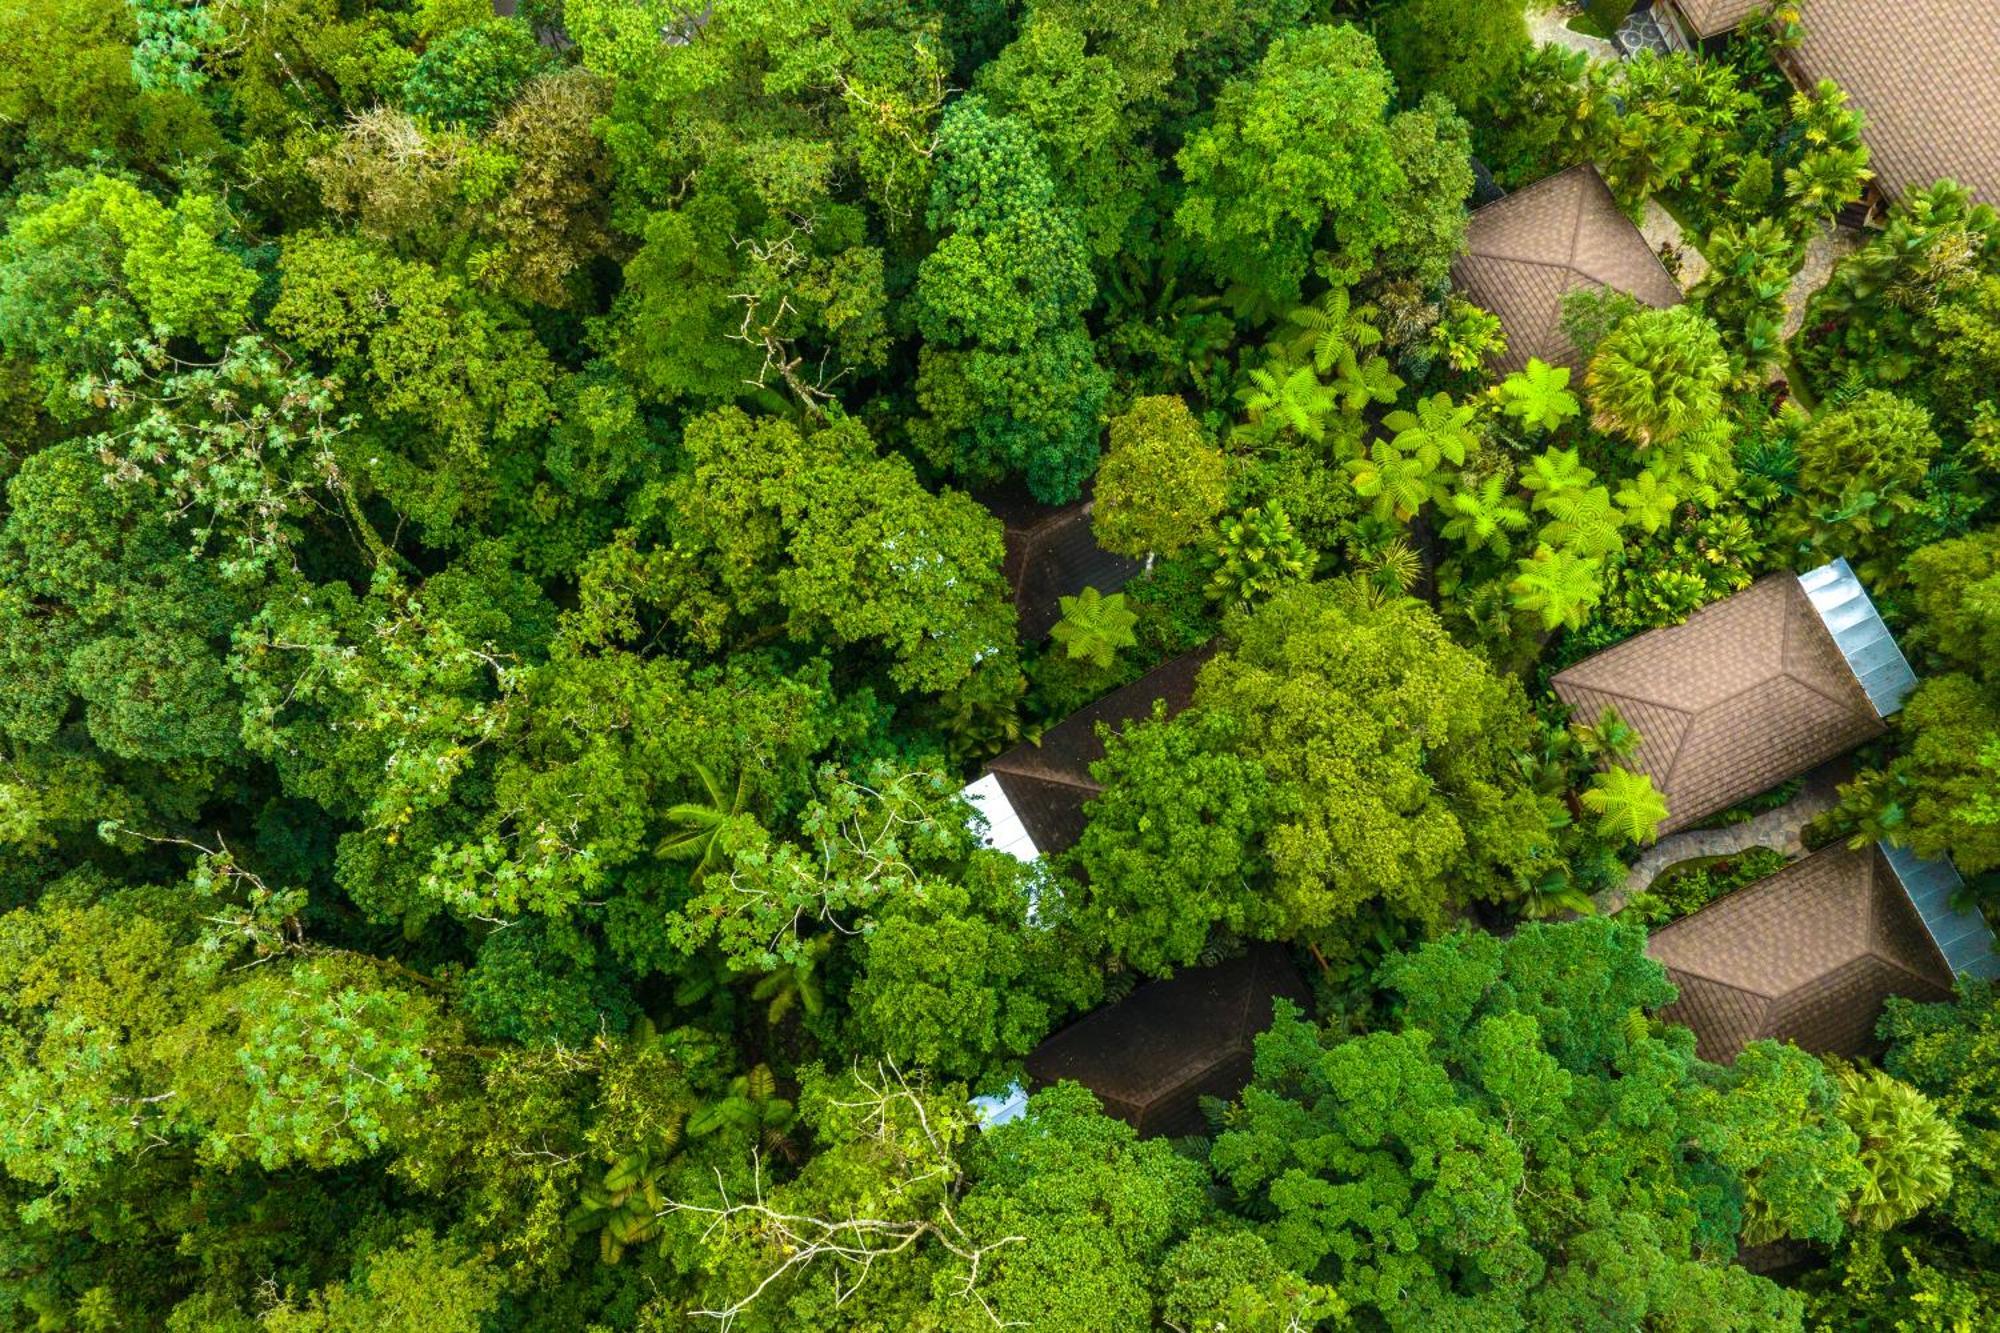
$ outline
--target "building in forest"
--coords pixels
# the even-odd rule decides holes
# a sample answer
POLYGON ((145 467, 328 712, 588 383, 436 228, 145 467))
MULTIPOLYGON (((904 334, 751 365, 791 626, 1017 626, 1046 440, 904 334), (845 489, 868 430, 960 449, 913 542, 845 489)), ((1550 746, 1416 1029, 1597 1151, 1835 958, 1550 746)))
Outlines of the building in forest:
POLYGON ((1506 335, 1506 352, 1492 363, 1498 373, 1520 369, 1531 356, 1551 365, 1580 369, 1582 359, 1561 326, 1563 299, 1574 290, 1615 288, 1654 308, 1679 304, 1682 293, 1647 240, 1619 208, 1594 166, 1582 165, 1555 174, 1474 211, 1468 223, 1465 252, 1451 269, 1454 283, 1466 297, 1499 317, 1506 335))
POLYGON ((1061 619, 1060 598, 1078 595, 1091 586, 1106 596, 1118 590, 1142 568, 1139 561, 1105 551, 1096 541, 1092 521, 1093 504, 1089 496, 1062 506, 1042 505, 1024 496, 985 496, 982 502, 1003 524, 1005 547, 1003 573, 1013 596, 1022 642, 1043 640, 1061 619))
POLYGON ((1647 631, 1556 674, 1552 687, 1578 720, 1593 723, 1610 708, 1639 733, 1638 749, 1623 763, 1650 776, 1669 808, 1662 833, 1687 827, 1824 763, 1879 735, 1915 684, 1914 675, 1865 591, 1843 559, 1800 576, 1774 575, 1696 612, 1682 625, 1647 631))
POLYGON ((1272 1024, 1274 1000, 1281 998, 1307 1009, 1308 991, 1283 946, 1255 945, 1240 956, 1211 966, 1184 969, 1171 979, 1143 984, 1122 1000, 1098 1009, 1049 1037, 1026 1058, 1027 1071, 1035 1088, 1070 1079, 1090 1089, 1106 1110, 1146 1135, 1194 1135, 1207 1130, 1198 1101, 1204 1096, 1234 1099, 1251 1077, 1252 1039, 1272 1024))
MULTIPOLYGON (((1980 201, 2000 206, 2000 31, 2000 4, 1941 0, 1810 0, 1802 12, 1802 36, 1796 47, 1775 54, 1794 84, 1809 89, 1826 79, 1835 82, 1865 115, 1863 137, 1871 153, 1874 204, 1949 177, 1967 186, 1980 201)), ((1655 6, 1670 44, 1692 47, 1721 37, 1764 12, 1762 0, 1662 0, 1655 6)))
POLYGON ((1956 974, 2000 978, 1991 929, 1977 910, 1955 905, 1961 882, 1948 862, 1924 862, 1903 849, 1874 845, 1858 851, 1839 846, 1820 851, 1653 933, 1647 952, 1665 967, 1680 996, 1659 1017, 1694 1029, 1699 1056, 1714 1061, 1731 1061, 1749 1041, 1766 1038, 1788 1041, 1815 1052, 1857 1057, 1877 1050, 1874 1031, 1885 1000, 1892 995, 1933 1002, 1950 999, 1956 974))
POLYGON ((1081 835, 1084 824, 1083 806, 1102 790, 1089 769, 1106 753, 1100 723, 1115 731, 1152 716, 1157 703, 1170 715, 1183 710, 1192 699, 1196 676, 1214 649, 1208 646, 1167 662, 1046 730, 1037 741, 1017 746, 989 761, 982 776, 963 791, 985 820, 987 845, 1027 860, 1068 849, 1081 835))

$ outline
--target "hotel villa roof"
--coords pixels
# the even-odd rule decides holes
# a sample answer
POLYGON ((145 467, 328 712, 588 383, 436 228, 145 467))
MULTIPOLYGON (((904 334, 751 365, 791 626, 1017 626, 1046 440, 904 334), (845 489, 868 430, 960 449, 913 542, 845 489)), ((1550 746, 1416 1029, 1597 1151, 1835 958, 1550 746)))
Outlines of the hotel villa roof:
POLYGON ((984 504, 1003 523, 1005 544, 1003 574, 1013 594, 1022 641, 1031 643, 1044 638, 1061 618, 1060 597, 1077 595, 1089 586, 1108 596, 1123 586, 1140 568, 1140 562, 1104 551, 1096 542, 1091 522, 1092 502, 1087 498, 1061 506, 1046 506, 1018 497, 985 497, 984 504))
POLYGON ((1892 995, 1940 1001, 1952 995, 1953 973, 1887 856, 1874 846, 1855 852, 1839 846, 1809 856, 1654 933, 1647 947, 1680 991, 1678 1001, 1661 1011, 1661 1017, 1693 1028, 1702 1058, 1727 1062, 1753 1039, 1788 1040, 1810 1051, 1852 1056, 1869 1052, 1883 1000, 1892 995))
POLYGON ((1507 352, 1492 364, 1501 372, 1519 369, 1532 355, 1549 364, 1579 368, 1581 359, 1560 325, 1563 298, 1572 290, 1610 286, 1656 308, 1680 303, 1681 292, 1645 238, 1619 208, 1593 166, 1583 165, 1558 173, 1474 211, 1468 224, 1465 253, 1452 267, 1454 283, 1470 299, 1499 316, 1507 337, 1507 352))
POLYGON ((1912 677, 1864 593, 1842 562, 1802 577, 1778 574, 1698 611, 1682 624, 1641 634, 1568 668, 1554 677, 1552 687, 1580 721, 1593 722, 1610 707, 1641 736, 1629 766, 1650 775, 1670 809, 1663 833, 1685 827, 1846 752, 1885 730, 1882 714, 1895 711, 1912 677), (1861 672, 1879 688, 1881 713, 1861 672), (1816 608, 1816 596, 1832 609, 1816 608))
POLYGON ((1069 849, 1081 835, 1084 824, 1083 805, 1102 791, 1089 767, 1104 756, 1105 746, 1096 729, 1101 722, 1115 731, 1152 715, 1155 701, 1163 703, 1168 716, 1181 711, 1191 701, 1197 674, 1214 649, 1208 646, 1168 662, 1088 706, 1045 731, 1038 742, 1017 746, 989 762, 986 775, 966 789, 982 806, 991 830, 990 844, 1014 851, 1003 843, 1008 817, 1041 855, 1069 849), (989 779, 1005 800, 994 804, 987 795, 989 779))
POLYGON ((1198 1100, 1203 1095, 1234 1098, 1251 1076, 1252 1037, 1271 1026, 1274 997, 1284 997, 1306 1009, 1309 995, 1283 947, 1257 944, 1240 957, 1209 967, 1185 969, 1171 979, 1143 984, 1122 1000, 1097 1010, 1045 1040, 1025 1061, 1036 1087, 1070 1078, 1092 1090, 1108 1113, 1127 1121, 1143 1134, 1193 1134, 1205 1131, 1198 1100))

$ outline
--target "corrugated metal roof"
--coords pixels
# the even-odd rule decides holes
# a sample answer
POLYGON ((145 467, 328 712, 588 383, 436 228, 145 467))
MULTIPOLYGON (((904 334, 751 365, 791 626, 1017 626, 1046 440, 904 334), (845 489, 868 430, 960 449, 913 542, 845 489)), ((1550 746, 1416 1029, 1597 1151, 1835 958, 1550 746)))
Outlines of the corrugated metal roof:
POLYGON ((1859 580, 1843 557, 1798 576, 1802 588, 1879 715, 1885 717, 1896 713, 1916 684, 1915 675, 1859 580))
POLYGON ((1880 845, 1884 856, 1954 975, 1968 975, 1989 979, 2000 979, 2000 955, 1994 954, 1994 933, 1978 908, 1954 906, 1954 901, 1964 883, 1949 860, 1923 860, 1906 848, 1880 845))

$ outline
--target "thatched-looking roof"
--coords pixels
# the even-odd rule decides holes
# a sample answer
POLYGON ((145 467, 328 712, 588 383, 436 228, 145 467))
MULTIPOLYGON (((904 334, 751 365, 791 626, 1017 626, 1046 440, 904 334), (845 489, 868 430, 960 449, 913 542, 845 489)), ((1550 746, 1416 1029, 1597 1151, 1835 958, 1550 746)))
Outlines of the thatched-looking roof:
POLYGON ((1636 754, 1624 763, 1650 776, 1670 809, 1663 833, 1686 827, 1846 752, 1885 730, 1882 718, 1797 577, 1779 574, 1697 612, 1682 625, 1646 632, 1556 674, 1551 685, 1579 721, 1595 722, 1607 707, 1616 710, 1642 737, 1636 754))
POLYGON ((1582 361, 1560 325, 1563 298, 1571 291, 1595 287, 1612 287, 1656 308, 1678 304, 1683 295, 1643 235, 1620 210, 1593 166, 1583 165, 1558 173, 1473 212, 1468 225, 1465 254, 1453 265, 1453 281, 1466 297, 1500 317, 1507 337, 1507 352, 1492 363, 1500 373, 1519 369, 1532 355, 1549 364, 1579 369, 1582 361))
POLYGON ((1026 1060, 1029 1075, 1038 1087, 1069 1079, 1088 1087, 1111 1113, 1145 1134, 1189 1135, 1206 1129, 1198 1105, 1200 1096, 1235 1097, 1251 1076, 1252 1038, 1272 1023, 1272 999, 1283 996, 1305 1008, 1308 992, 1283 948, 1260 944, 1238 958, 1210 967, 1185 970, 1169 980, 1144 984, 1125 999, 1098 1010, 1047 1039, 1026 1060))
POLYGON ((1647 952, 1664 966, 1681 995, 1660 1017, 1693 1028, 1702 1058, 1727 1062, 1752 1040, 1768 1038, 1790 1041, 1809 1051, 1853 1056, 1869 1052, 1883 1001, 1892 994, 1929 1001, 1949 999, 1954 976, 1900 881, 1879 848, 1823 850, 1654 933, 1647 952))

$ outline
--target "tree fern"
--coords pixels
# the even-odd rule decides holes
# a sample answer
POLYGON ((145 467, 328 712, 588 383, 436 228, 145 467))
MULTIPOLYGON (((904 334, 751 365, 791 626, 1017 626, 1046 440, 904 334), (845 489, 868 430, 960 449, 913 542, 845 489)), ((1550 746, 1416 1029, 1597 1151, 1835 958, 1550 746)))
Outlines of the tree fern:
POLYGON ((1656 840, 1660 826, 1668 816, 1668 807, 1649 776, 1617 765, 1593 776, 1591 787, 1580 794, 1579 799, 1584 808, 1597 816, 1596 829, 1603 836, 1627 843, 1646 844, 1656 840))
POLYGON ((1051 638, 1066 648, 1068 658, 1086 660, 1101 669, 1109 669, 1119 650, 1137 645, 1133 629, 1139 616, 1128 609, 1123 592, 1104 597, 1095 587, 1086 587, 1078 596, 1063 596, 1058 600, 1063 618, 1051 631, 1051 638))

